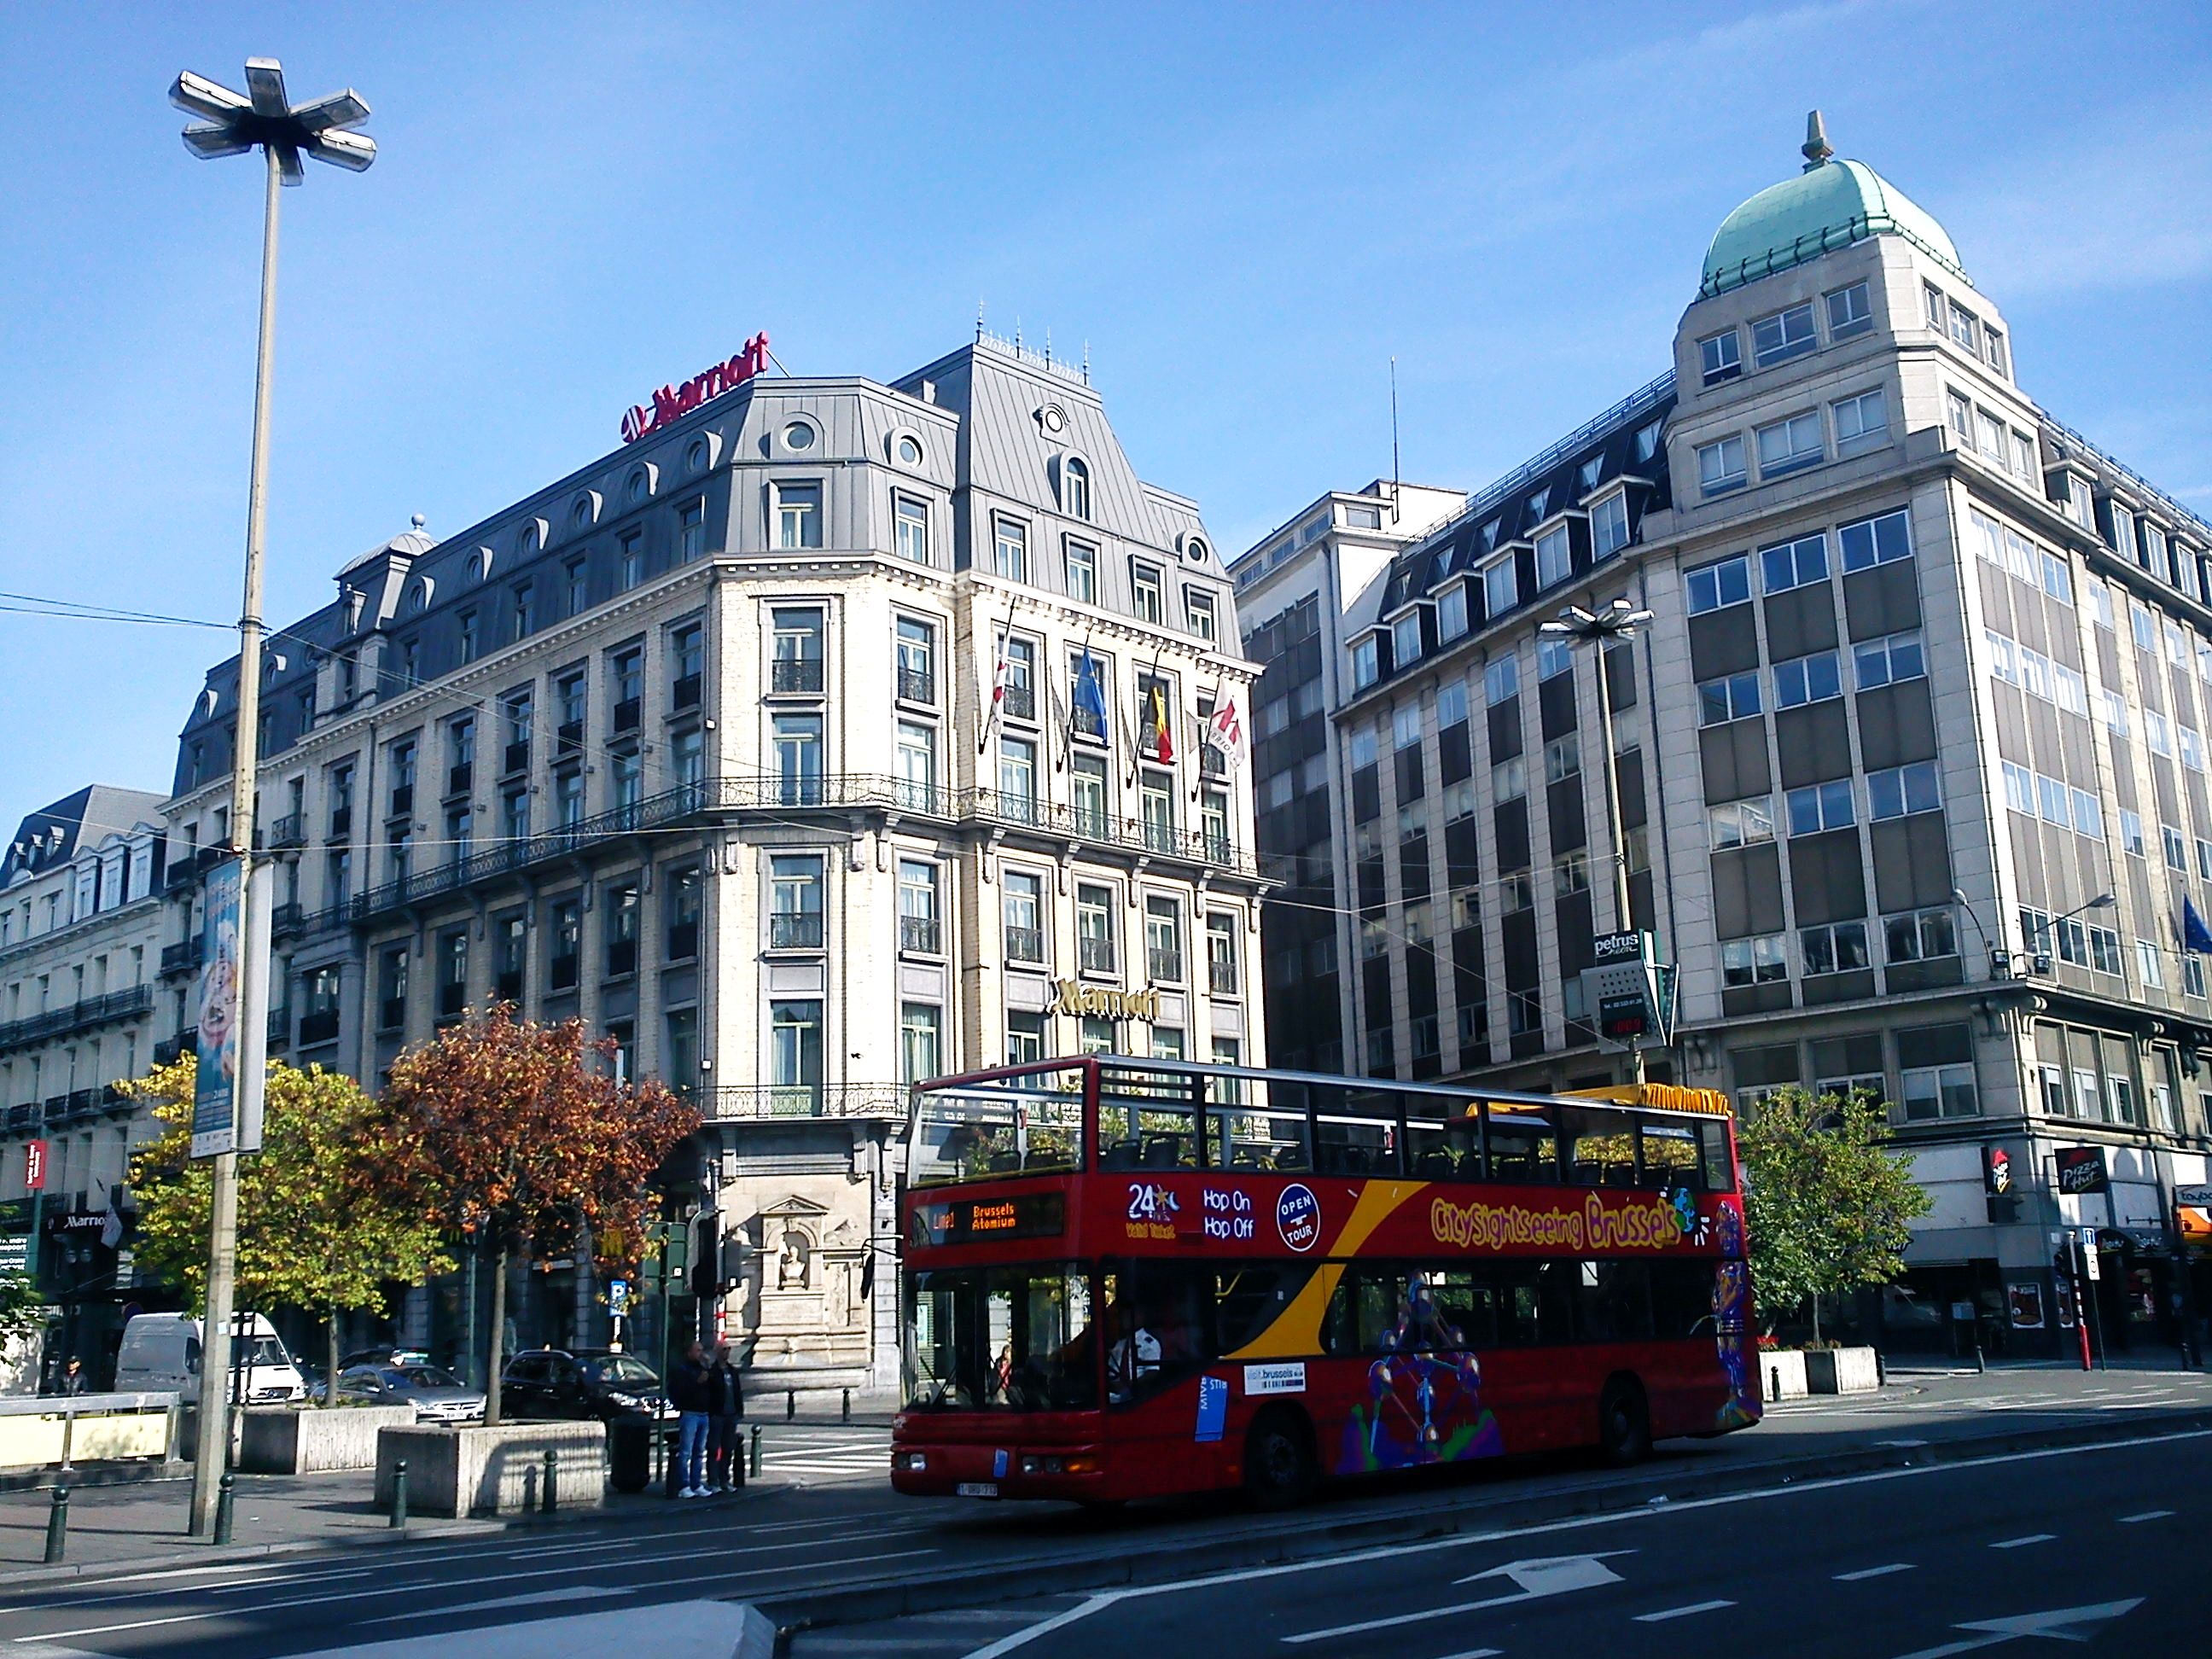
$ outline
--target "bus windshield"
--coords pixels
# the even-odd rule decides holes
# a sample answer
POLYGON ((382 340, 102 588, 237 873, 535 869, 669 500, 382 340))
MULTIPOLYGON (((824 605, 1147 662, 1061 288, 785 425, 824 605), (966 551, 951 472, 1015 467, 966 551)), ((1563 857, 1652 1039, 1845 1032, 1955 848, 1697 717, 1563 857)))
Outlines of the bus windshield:
POLYGON ((908 1410, 1084 1411, 1097 1407, 1098 1360, 1091 1276, 1076 1264, 1055 1264, 924 1271, 912 1274, 904 1382, 908 1410))
POLYGON ((1021 1074, 982 1084, 918 1091, 908 1162, 909 1183, 922 1188, 1025 1175, 1073 1172, 1080 1167, 1084 1071, 1073 1064, 1066 1070, 1021 1074))

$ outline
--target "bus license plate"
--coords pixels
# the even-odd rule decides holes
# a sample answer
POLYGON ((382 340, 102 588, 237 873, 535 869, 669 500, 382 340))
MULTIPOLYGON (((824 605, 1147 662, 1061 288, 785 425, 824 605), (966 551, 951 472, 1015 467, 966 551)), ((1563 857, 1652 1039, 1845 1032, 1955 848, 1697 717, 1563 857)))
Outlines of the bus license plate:
POLYGON ((971 1481, 957 1483, 956 1492, 957 1496, 971 1498, 996 1498, 999 1495, 999 1486, 996 1481, 971 1481))

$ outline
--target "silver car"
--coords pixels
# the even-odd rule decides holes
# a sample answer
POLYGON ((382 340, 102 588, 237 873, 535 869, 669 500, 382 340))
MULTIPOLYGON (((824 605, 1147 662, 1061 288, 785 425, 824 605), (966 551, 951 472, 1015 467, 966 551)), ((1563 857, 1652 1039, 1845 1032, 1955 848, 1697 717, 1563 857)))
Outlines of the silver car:
POLYGON ((418 1422, 468 1422, 482 1420, 486 1405, 484 1392, 467 1387, 447 1370, 425 1364, 353 1366, 340 1372, 337 1387, 339 1397, 376 1405, 412 1405, 418 1422))

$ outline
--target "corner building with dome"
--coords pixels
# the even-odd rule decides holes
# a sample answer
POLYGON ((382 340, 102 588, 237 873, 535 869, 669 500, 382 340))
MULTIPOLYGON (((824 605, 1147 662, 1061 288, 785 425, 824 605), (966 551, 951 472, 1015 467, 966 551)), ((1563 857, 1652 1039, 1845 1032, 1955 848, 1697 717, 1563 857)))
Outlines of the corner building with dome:
POLYGON ((2204 1186, 2212 1133, 2212 1003, 2186 921, 2212 915, 2212 817, 2204 735, 2212 715, 2212 527, 2042 408, 2014 378, 2012 330, 1937 221, 1866 164, 1835 156, 1815 116, 1799 172, 1745 201, 1713 234, 1665 373, 1505 477, 1469 495, 1378 483, 1322 495, 1231 563, 1248 655, 1263 666, 1252 706, 1258 842, 1285 876, 1261 913, 1266 1010, 1275 1064, 1549 1090, 1626 1079, 1628 1056, 1600 1045, 1580 981, 1596 934, 1647 928, 1680 973, 1675 1044, 1646 1052, 1650 1078, 1726 1090, 1745 1110, 1782 1085, 1878 1091, 1934 1206, 1916 1225, 1901 1286, 1863 1297, 1850 1322, 1894 1352, 2073 1353, 2075 1306, 2053 1257, 2094 1244, 2096 1333, 2110 1352, 2170 1349, 2212 1304, 2212 1275, 2195 1262, 2212 1224, 2177 1198, 2204 1186), (1654 615, 1633 642, 1607 650, 1632 914, 1616 914, 1594 648, 1539 633, 1570 605, 1596 611, 1620 597, 1654 615))

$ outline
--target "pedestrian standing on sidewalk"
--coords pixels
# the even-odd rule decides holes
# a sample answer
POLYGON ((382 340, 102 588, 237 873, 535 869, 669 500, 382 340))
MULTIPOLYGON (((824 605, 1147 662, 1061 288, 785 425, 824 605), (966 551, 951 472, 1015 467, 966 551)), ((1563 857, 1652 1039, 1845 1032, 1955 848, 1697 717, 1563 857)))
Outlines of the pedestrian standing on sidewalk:
POLYGON ((702 1343, 694 1340, 672 1370, 667 1397, 680 1413, 677 1497, 698 1499, 710 1495, 707 1484, 706 1455, 709 1433, 708 1368, 702 1343))
POLYGON ((716 1346, 707 1380, 710 1422, 708 1466, 712 1488, 726 1493, 744 1486, 746 1472, 740 1429, 744 1407, 741 1377, 729 1343, 722 1342, 716 1346))

